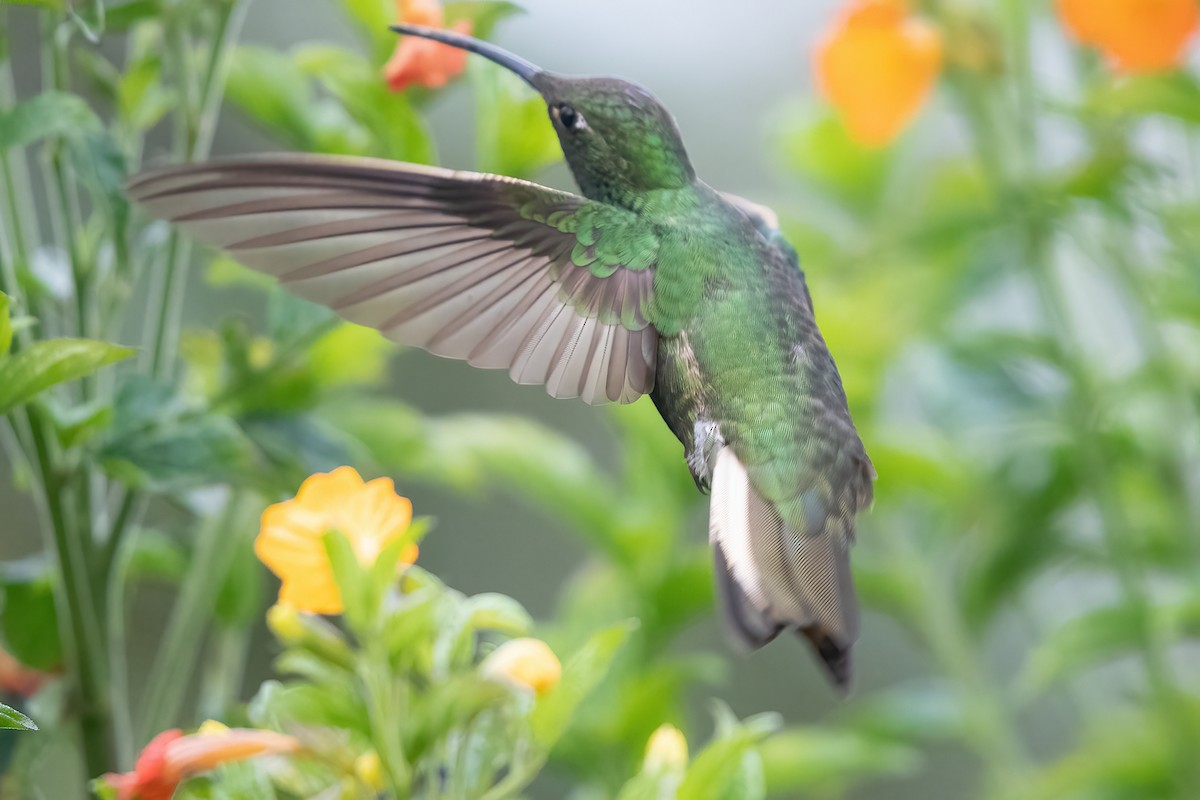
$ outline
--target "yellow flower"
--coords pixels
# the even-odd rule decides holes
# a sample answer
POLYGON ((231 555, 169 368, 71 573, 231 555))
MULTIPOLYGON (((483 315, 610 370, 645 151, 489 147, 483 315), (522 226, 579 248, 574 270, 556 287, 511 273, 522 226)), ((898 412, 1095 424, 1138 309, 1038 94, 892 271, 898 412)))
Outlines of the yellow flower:
POLYGON ((1057 0, 1058 12, 1064 24, 1078 41, 1096 47, 1112 60, 1118 70, 1130 73, 1145 73, 1172 69, 1182 63, 1186 45, 1200 23, 1200 4, 1195 0, 1057 0))
POLYGON ((686 739, 679 729, 669 724, 664 724, 653 733, 648 742, 643 765, 646 772, 683 771, 688 761, 688 747, 686 739))
POLYGON ((942 40, 937 29, 910 15, 907 0, 852 0, 817 47, 816 73, 821 91, 839 112, 851 134, 865 145, 882 146, 893 140, 918 112, 938 76, 942 61, 942 40))
MULTIPOLYGON (((260 532, 255 543, 255 553, 282 581, 279 602, 300 611, 325 614, 341 613, 343 604, 324 545, 324 535, 336 530, 348 539, 361 564, 371 565, 386 547, 404 534, 411 522, 411 501, 395 493, 393 480, 384 478, 364 482, 355 469, 341 467, 330 473, 314 475, 304 481, 294 499, 270 506, 263 512, 260 532)), ((411 545, 401 556, 402 563, 411 564, 417 558, 417 546, 411 545)))
POLYGON ((481 667, 483 675, 488 678, 531 690, 541 696, 557 685, 561 677, 561 664, 549 646, 540 640, 529 638, 517 638, 504 643, 486 657, 481 667))

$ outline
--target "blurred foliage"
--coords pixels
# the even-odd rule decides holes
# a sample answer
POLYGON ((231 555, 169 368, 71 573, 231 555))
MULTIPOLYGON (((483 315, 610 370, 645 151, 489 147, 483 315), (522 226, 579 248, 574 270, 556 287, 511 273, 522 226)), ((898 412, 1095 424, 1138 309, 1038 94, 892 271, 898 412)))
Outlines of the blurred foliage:
MULTIPOLYGON (((237 44, 244 0, 46 2, 0 10, 0 416, 0 435, 19 485, 39 508, 43 555, 0 568, 2 646, 27 666, 53 674, 32 699, 11 697, 44 731, 0 732, 0 759, 12 758, 1 793, 37 797, 31 765, 59 731, 89 777, 132 766, 136 753, 158 730, 218 716, 293 733, 315 725, 329 757, 294 776, 290 797, 355 776, 353 756, 371 747, 386 761, 387 738, 402 735, 413 768, 479 788, 460 796, 519 793, 544 763, 582 798, 743 798, 880 794, 926 768, 926 755, 948 746, 978 766, 980 798, 1192 798, 1200 796, 1200 702, 1194 665, 1200 607, 1200 84, 1193 70, 1123 77, 1061 37, 1046 2, 920 2, 929 19, 954 33, 936 97, 915 126, 886 148, 858 145, 830 110, 796 102, 770 119, 771 150, 786 182, 776 207, 805 267, 820 323, 841 370, 854 415, 880 475, 874 512, 862 518, 854 569, 868 608, 895 621, 918 645, 930 677, 874 690, 889 665, 868 665, 869 686, 826 721, 736 720, 720 707, 712 743, 683 766, 646 758, 646 742, 664 721, 692 730, 692 701, 726 673, 725 657, 680 643, 689 623, 713 613, 710 555, 693 530, 701 503, 674 442, 647 401, 609 414, 620 459, 611 471, 572 440, 531 419, 491 414, 425 415, 383 389, 390 348, 377 334, 343 324, 129 210, 120 186, 145 158, 185 162, 206 156, 223 100, 285 148, 435 162, 425 115, 434 91, 388 92, 379 70, 393 49, 392 2, 340 1, 361 42, 355 49, 313 43, 278 51, 237 44), (513 492, 577 532, 590 552, 539 633, 569 660, 558 712, 485 689, 473 669, 496 635, 519 635, 530 623, 507 600, 464 598, 417 569, 380 643, 352 628, 385 612, 354 613, 348 634, 320 626, 354 655, 336 658, 304 641, 285 641, 278 672, 252 700, 241 693, 249 643, 263 613, 264 577, 249 548, 255 515, 312 473, 350 463, 464 493, 513 492), (371 683, 351 678, 354 666, 435 651, 468 640, 435 679, 425 665, 381 668, 423 704, 400 732, 371 721, 371 683), (183 285, 194 261, 212 283, 262 301, 262 327, 235 314, 206 330, 179 332, 183 285), (175 586, 167 627, 144 685, 129 685, 127 608, 149 588, 175 586), (45 63, 42 92, 18 98, 13 90, 8 26, 19 15, 39 26, 45 63), (1061 708, 1063 737, 1050 752, 1030 743, 1049 706, 1061 708), (130 297, 148 297, 140 336, 123 310, 130 297), (474 733, 465 724, 482 716, 516 737, 474 733), (412 649, 370 653, 407 631, 412 649), (173 522, 157 530, 145 523, 151 507, 173 522), (36 190, 47 209, 20 200, 36 190)), ((497 67, 471 63, 479 168, 530 178, 559 155, 541 103, 497 67)), ((191 797, 266 797, 253 768, 232 764, 184 791, 191 797)), ((448 21, 469 17, 482 37, 516 8, 507 2, 448 3, 448 21)), ((31 727, 27 716, 0 705, 0 727, 31 727)))

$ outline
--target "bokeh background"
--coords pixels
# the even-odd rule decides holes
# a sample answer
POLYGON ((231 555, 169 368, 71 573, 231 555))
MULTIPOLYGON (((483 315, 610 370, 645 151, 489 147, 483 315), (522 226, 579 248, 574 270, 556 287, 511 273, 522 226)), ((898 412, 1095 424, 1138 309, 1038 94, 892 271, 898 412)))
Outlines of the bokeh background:
MULTIPOLYGON (((726 6, 669 0, 580 3, 527 0, 491 36, 496 42, 555 72, 615 74, 645 84, 676 114, 697 171, 708 183, 775 207, 800 254, 821 324, 845 379, 855 417, 879 472, 877 507, 862 518, 855 559, 866 604, 853 698, 843 700, 826 684, 801 642, 787 637, 752 655, 731 654, 716 614, 697 614, 672 636, 669 653, 704 664, 684 691, 684 720, 701 740, 710 729, 708 698, 723 698, 739 717, 774 710, 795 730, 852 730, 851 738, 788 740, 817 750, 794 758, 829 763, 828 780, 781 782, 778 797, 1181 797, 1193 786, 1179 762, 1200 753, 1199 651, 1193 638, 1200 626, 1200 117, 1195 58, 1168 77, 1125 78, 1070 40, 1048 2, 927 3, 946 30, 947 71, 912 125, 883 150, 854 144, 815 89, 814 52, 843 2, 750 0, 726 6)), ((422 547, 421 564, 457 590, 511 594, 541 620, 555 618, 599 557, 587 536, 522 481, 485 466, 472 477, 449 481, 396 467, 399 489, 438 524, 422 547)), ((603 470, 619 472, 631 437, 650 436, 664 454, 680 448, 652 425, 653 409, 594 409, 414 350, 388 354, 387 390, 431 419, 479 412, 525 416, 573 441, 603 470)), ((364 50, 363 38, 337 3, 255 0, 246 16, 243 43, 282 51, 313 41, 364 50)), ((472 169, 477 163, 477 63, 425 106, 439 164, 472 169)), ((266 331, 265 296, 238 283, 219 285, 197 267, 186 291, 185 329, 210 329, 232 314, 266 331)), ((0 560, 24 559, 39 550, 36 515, 11 462, 0 459, 0 560)), ((152 581, 137 592, 129 628, 135 677, 156 655, 172 591, 152 581)), ((221 114, 211 152, 232 155, 290 146, 236 102, 221 114)), ((5 8, 18 99, 42 81, 34 10, 5 8)), ((683 547, 700 548, 707 538, 706 507, 699 496, 678 503, 683 547)), ((271 642, 256 628, 240 693, 247 697, 269 672, 271 642)), ((139 289, 124 306, 125 334, 138 332, 151 300, 139 289)), ((553 768, 530 796, 563 798, 572 782, 553 768)), ((172 504, 154 504, 147 525, 170 528, 183 516, 172 504)), ((147 161, 166 154, 170 136, 155 130, 146 143, 147 161)), ((573 187, 561 164, 535 174, 550 186, 573 187)), ((660 464, 689 481, 682 458, 660 464)), ((73 797, 60 785, 44 797, 73 797)))

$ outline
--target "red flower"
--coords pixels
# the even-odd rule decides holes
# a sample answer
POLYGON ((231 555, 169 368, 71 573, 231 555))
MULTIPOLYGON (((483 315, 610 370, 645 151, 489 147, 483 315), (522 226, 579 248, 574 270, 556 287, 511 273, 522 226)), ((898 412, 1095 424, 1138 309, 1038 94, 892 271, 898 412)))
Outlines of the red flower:
POLYGON ((129 773, 104 775, 104 780, 116 790, 118 800, 171 800, 179 784, 188 777, 214 768, 222 764, 265 755, 292 753, 300 749, 300 743, 292 737, 270 731, 247 729, 230 729, 217 723, 205 723, 198 733, 185 736, 177 729, 165 731, 154 738, 139 755, 133 771, 129 773))
POLYGON ((121 774, 108 773, 104 779, 116 790, 118 800, 170 800, 183 776, 167 769, 167 751, 170 744, 183 738, 183 732, 178 729, 171 729, 158 734, 145 748, 139 756, 133 772, 121 774))
MULTIPOLYGON (((413 84, 438 89, 465 70, 467 51, 414 36, 401 36, 392 56, 383 69, 389 88, 394 91, 401 91, 413 84)), ((444 28, 444 12, 437 0, 397 0, 397 14, 400 22, 437 28, 444 28)), ((473 29, 470 20, 460 20, 451 29, 468 36, 473 29)))

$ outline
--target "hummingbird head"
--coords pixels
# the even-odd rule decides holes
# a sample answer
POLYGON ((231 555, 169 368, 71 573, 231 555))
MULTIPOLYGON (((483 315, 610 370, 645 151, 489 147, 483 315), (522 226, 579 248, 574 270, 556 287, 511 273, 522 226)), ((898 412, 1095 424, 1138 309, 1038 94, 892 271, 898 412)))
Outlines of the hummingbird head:
POLYGON ((686 188, 696 177, 673 117, 651 93, 640 85, 616 78, 564 76, 548 72, 495 45, 450 31, 406 24, 391 27, 396 32, 426 38, 477 53, 514 72, 542 95, 571 171, 585 196, 619 205, 636 206, 640 194, 657 190, 686 188))

